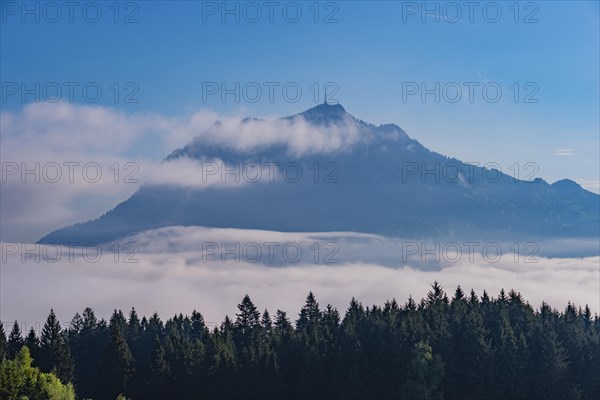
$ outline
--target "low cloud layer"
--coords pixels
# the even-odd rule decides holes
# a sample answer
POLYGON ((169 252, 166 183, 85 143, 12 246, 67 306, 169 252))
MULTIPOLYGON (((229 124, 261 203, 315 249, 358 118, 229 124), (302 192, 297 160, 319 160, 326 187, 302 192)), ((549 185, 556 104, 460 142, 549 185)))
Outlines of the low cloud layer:
POLYGON ((480 295, 485 288, 494 298, 502 288, 517 290, 536 308, 544 301, 561 310, 570 301, 582 306, 588 303, 594 312, 599 312, 600 273, 598 268, 600 257, 570 258, 548 258, 539 256, 536 263, 516 262, 512 254, 493 262, 475 251, 473 261, 466 257, 454 262, 443 261, 434 268, 421 262, 420 254, 412 255, 403 264, 400 253, 396 253, 395 264, 390 261, 392 248, 401 245, 378 236, 346 233, 311 234, 244 230, 172 227, 143 233, 120 243, 116 248, 105 248, 100 258, 96 259, 96 250, 92 248, 84 259, 80 249, 64 250, 57 262, 47 261, 56 257, 52 247, 41 250, 32 245, 2 243, 0 319, 4 322, 18 320, 31 327, 43 322, 52 306, 62 321, 68 322, 76 312, 90 305, 101 316, 107 318, 115 307, 128 311, 132 306, 146 316, 156 311, 165 319, 176 313, 190 313, 194 309, 201 311, 208 321, 220 322, 226 314, 233 316, 243 295, 248 292, 259 308, 273 311, 279 308, 295 317, 309 291, 313 291, 323 306, 329 303, 344 311, 353 295, 366 305, 381 304, 392 297, 403 303, 411 295, 418 299, 426 295, 430 284, 437 279, 451 294, 459 283, 466 292, 472 288, 480 295), (308 252, 308 256, 297 262, 271 263, 267 261, 252 262, 252 257, 235 260, 231 252, 237 242, 241 248, 249 243, 280 243, 274 250, 277 255, 286 244, 297 244, 308 252), (324 262, 323 252, 315 262, 314 256, 315 242, 321 251, 332 241, 338 244, 337 263, 324 262), (219 256, 228 250, 229 254, 224 263, 219 256), (206 248, 207 243, 215 243, 218 249, 206 248), (42 256, 40 262, 35 261, 35 254, 42 256), (25 259, 21 258, 23 252, 30 254, 25 259))

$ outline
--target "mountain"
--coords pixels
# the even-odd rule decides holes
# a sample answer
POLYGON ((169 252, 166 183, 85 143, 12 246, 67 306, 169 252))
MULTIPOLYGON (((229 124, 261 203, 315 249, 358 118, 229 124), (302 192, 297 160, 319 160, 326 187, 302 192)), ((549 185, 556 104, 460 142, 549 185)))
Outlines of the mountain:
POLYGON ((355 118, 341 106, 324 103, 299 114, 272 121, 247 118, 236 125, 220 121, 185 146, 172 152, 163 164, 175 163, 182 160, 194 160, 200 164, 216 159, 243 172, 245 167, 260 165, 263 173, 271 167, 277 179, 257 182, 239 172, 241 185, 212 185, 202 188, 196 186, 146 183, 132 196, 98 219, 60 229, 42 238, 40 243, 103 243, 145 230, 173 225, 260 229, 282 231, 352 231, 400 237, 421 238, 521 240, 554 237, 597 237, 600 233, 600 196, 585 190, 575 182, 565 179, 551 185, 539 178, 532 181, 519 180, 498 171, 474 166, 429 150, 394 124, 374 125, 355 118), (297 171, 303 175, 296 179, 297 171))

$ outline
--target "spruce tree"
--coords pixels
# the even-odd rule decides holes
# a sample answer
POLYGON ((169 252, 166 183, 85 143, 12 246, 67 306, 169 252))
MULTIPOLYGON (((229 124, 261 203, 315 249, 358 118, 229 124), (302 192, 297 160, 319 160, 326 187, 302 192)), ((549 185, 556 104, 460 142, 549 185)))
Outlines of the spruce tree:
POLYGON ((444 373, 444 366, 442 361, 438 355, 434 355, 431 347, 425 342, 418 342, 413 349, 407 380, 402 389, 403 398, 408 399, 424 399, 422 400, 443 399, 443 394, 440 386, 444 373))
POLYGON ((73 357, 76 366, 75 375, 78 395, 82 398, 93 398, 95 393, 101 391, 103 387, 103 383, 99 381, 100 369, 101 360, 106 346, 106 327, 104 323, 100 323, 96 317, 94 311, 88 307, 84 309, 80 318, 75 318, 78 328, 79 334, 70 340, 70 344, 73 357))
POLYGON ((283 398, 291 398, 294 394, 291 383, 295 377, 296 358, 293 350, 292 343, 294 333, 294 329, 291 322, 284 311, 277 310, 275 316, 273 331, 273 347, 278 359, 279 378, 278 385, 281 387, 280 392, 283 398))
POLYGON ((122 313, 115 311, 111 319, 109 326, 109 338, 105 352, 102 361, 102 373, 105 385, 105 392, 110 398, 114 398, 121 393, 127 393, 127 386, 135 370, 134 360, 126 340, 125 333, 125 322, 122 313))
MULTIPOLYGON (((544 304, 536 311, 514 290, 502 291, 498 299, 491 299, 484 290, 480 301, 472 290, 468 296, 458 287, 450 301, 439 284, 435 283, 426 298, 417 303, 411 298, 401 308, 393 299, 382 306, 365 307, 353 298, 343 317, 330 304, 322 311, 311 292, 300 312, 296 328, 283 311, 278 310, 272 320, 268 312, 259 313, 247 295, 239 305, 235 321, 226 316, 219 328, 208 329, 201 314, 195 310, 190 317, 179 314, 162 323, 156 312, 150 319, 139 318, 132 308, 127 321, 119 310, 114 312, 108 326, 105 320, 98 321, 90 308, 73 318, 70 328, 63 332, 52 310, 44 327, 39 345, 34 329, 30 330, 24 344, 41 354, 34 359, 47 371, 61 371, 70 349, 75 360, 77 397, 113 400, 120 393, 133 399, 260 398, 333 398, 356 399, 368 398, 433 399, 442 397, 450 399, 498 398, 505 399, 597 399, 600 388, 600 321, 589 309, 569 303, 562 313, 544 304), (136 351, 129 343, 140 343, 136 351)), ((50 395, 4 392, 4 382, 21 379, 13 361, 4 360, 0 365, 0 397, 15 398, 25 394, 32 400, 54 398, 50 395)), ((21 335, 20 328, 14 326, 8 342, 0 324, 0 350, 13 352, 21 335)))
POLYGON ((499 325, 494 327, 495 354, 494 355, 494 380, 491 384, 493 392, 493 397, 502 398, 520 398, 518 381, 520 370, 519 366, 520 362, 520 357, 517 338, 511 326, 510 320, 505 310, 500 313, 499 325))
POLYGON ((235 315, 237 316, 235 325, 236 329, 243 335, 250 334, 254 330, 260 325, 259 318, 260 320, 260 314, 248 295, 245 295, 242 301, 238 306, 239 313, 235 315))
POLYGON ((127 323, 127 334, 128 332, 127 341, 130 346, 136 345, 138 341, 141 333, 141 323, 136 311, 135 308, 132 308, 129 314, 129 319, 127 323))
POLYGON ((272 325, 272 321, 269 313, 267 309, 265 309, 261 318, 261 324, 263 331, 265 335, 269 335, 271 332, 273 326, 272 325))
POLYGON ((33 327, 31 327, 28 334, 25 339, 24 344, 29 350, 34 363, 36 366, 37 359, 39 352, 39 340, 33 327))
POLYGON ((13 359, 20 350, 24 343, 21 330, 18 321, 15 321, 12 329, 8 339, 7 348, 7 358, 13 359))
POLYGON ((298 320, 296 322, 296 328, 299 332, 304 333, 308 335, 314 335, 317 328, 320 322, 321 316, 321 312, 318 304, 313 293, 309 291, 309 294, 306 299, 305 305, 301 309, 298 320))
POLYGON ((80 334, 81 331, 83 327, 83 319, 80 315, 79 313, 76 313, 74 317, 72 319, 69 325, 68 332, 68 336, 71 337, 75 337, 80 334))
MULTIPOLYGON (((448 297, 439 283, 435 281, 427 295, 426 299, 423 304, 425 321, 428 327, 430 334, 429 344, 444 360, 450 360, 452 352, 450 318, 448 310, 449 302, 448 297)), ((461 289, 457 293, 459 297, 457 300, 462 307, 464 301, 461 289)))
POLYGON ((7 342, 7 341, 3 325, 1 321, 0 322, 0 363, 4 358, 6 354, 7 342))
POLYGON ((148 398, 160 400, 168 398, 169 394, 167 387, 168 387, 167 383, 170 378, 170 369, 165 350, 157 336, 155 336, 152 351, 150 357, 150 362, 148 370, 147 382, 146 384, 148 388, 148 398))
POLYGON ((530 379, 529 392, 530 397, 550 399, 559 399, 568 397, 570 388, 567 384, 568 370, 570 363, 569 356, 562 343, 555 329, 558 319, 558 313, 550 308, 546 303, 542 303, 540 310, 540 319, 535 327, 534 334, 531 338, 531 348, 532 356, 528 368, 532 375, 530 379))
POLYGON ((260 323, 260 313, 247 294, 238 306, 239 313, 236 314, 236 319, 233 334, 236 352, 236 358, 238 362, 240 386, 245 388, 246 396, 258 396, 257 387, 253 382, 261 378, 257 376, 260 357, 260 352, 262 331, 260 323))
POLYGON ((40 338, 40 365, 41 369, 48 372, 52 371, 64 382, 72 382, 74 377, 74 366, 69 346, 68 346, 60 325, 53 310, 52 309, 44 325, 40 338))
POLYGON ((198 340, 203 341, 208 332, 204 319, 201 313, 195 310, 191 314, 191 334, 193 340, 198 340))
POLYGON ((236 315, 235 330, 235 335, 234 336, 236 345, 241 353, 242 359, 249 362, 252 361, 255 355, 256 348, 253 347, 258 344, 260 324, 260 313, 247 294, 238 306, 239 313, 236 315))
MULTIPOLYGON (((360 392, 361 388, 361 382, 360 378, 362 368, 365 364, 365 358, 364 349, 361 343, 361 335, 362 327, 364 323, 365 313, 364 307, 353 297, 341 323, 340 330, 340 344, 341 358, 340 362, 344 367, 343 379, 341 385, 343 388, 342 396, 354 398, 367 395, 360 392)), ((315 368, 314 364, 311 368, 315 368)))

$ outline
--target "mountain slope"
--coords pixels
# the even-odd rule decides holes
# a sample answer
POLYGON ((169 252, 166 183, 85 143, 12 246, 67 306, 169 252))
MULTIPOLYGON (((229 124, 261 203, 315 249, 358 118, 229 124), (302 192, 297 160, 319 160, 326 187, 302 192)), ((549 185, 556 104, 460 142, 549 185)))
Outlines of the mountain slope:
POLYGON ((414 238, 495 239, 532 239, 544 237, 593 237, 599 235, 599 214, 600 196, 587 191, 572 181, 564 180, 551 185, 540 179, 531 182, 521 181, 495 171, 473 166, 428 150, 397 126, 391 124, 376 126, 356 119, 340 105, 322 104, 302 113, 277 120, 274 124, 248 118, 233 128, 219 123, 184 147, 171 153, 164 162, 191 159, 200 161, 220 160, 230 166, 269 165, 279 162, 275 175, 289 178, 253 183, 242 180, 241 185, 213 185, 205 188, 171 185, 144 185, 133 196, 98 219, 58 230, 40 239, 41 243, 92 242, 107 242, 139 231, 172 225, 246 228, 285 231, 353 231, 414 238), (293 183, 296 170, 302 170, 302 176, 293 183), (245 133, 236 136, 236 129, 245 133))

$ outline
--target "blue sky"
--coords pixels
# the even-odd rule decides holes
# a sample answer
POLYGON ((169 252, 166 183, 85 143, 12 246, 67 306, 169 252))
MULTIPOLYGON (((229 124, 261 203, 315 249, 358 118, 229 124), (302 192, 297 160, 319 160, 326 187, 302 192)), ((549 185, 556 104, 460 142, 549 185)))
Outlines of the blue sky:
MULTIPOLYGON (((186 116, 204 108, 227 115, 275 117, 296 113, 315 105, 313 84, 331 82, 339 89, 336 97, 354 116, 373 123, 395 122, 432 150, 477 163, 497 162, 506 170, 515 163, 535 162, 540 166, 537 175, 551 182, 567 176, 598 192, 599 168, 599 2, 593 1, 499 2, 476 2, 471 23, 464 3, 428 2, 426 8, 435 12, 423 16, 422 2, 366 2, 361 1, 317 2, 276 2, 271 23, 265 2, 244 3, 228 2, 227 7, 240 9, 239 22, 231 14, 221 21, 222 2, 173 2, 149 1, 119 3, 117 16, 112 2, 81 2, 69 23, 68 10, 63 7, 57 23, 51 23, 56 11, 38 2, 2 2, 1 49, 2 110, 17 112, 25 105, 19 95, 7 95, 7 84, 25 82, 28 87, 55 82, 97 83, 104 91, 97 104, 132 114, 150 112, 170 116, 186 116), (414 84, 434 88, 436 83, 463 89, 461 101, 453 103, 443 96, 438 103, 431 94, 422 102, 419 94, 403 98, 403 85, 414 84), (256 103, 242 95, 239 103, 230 94, 223 102, 218 94, 203 97, 203 89, 214 82, 231 88, 255 82, 264 89, 256 103), (298 102, 285 101, 281 88, 288 82, 303 89, 298 102), (502 88, 502 98, 494 103, 484 99, 481 89, 485 84, 502 88), (463 82, 477 83, 472 102, 465 101, 467 90, 463 82), (269 102, 265 82, 277 82, 273 102, 269 102), (97 6, 103 14, 95 24, 85 19, 82 9, 86 7, 88 19, 92 21, 97 6), (23 7, 39 11, 39 23, 33 14, 22 15, 23 7), (532 93, 537 103, 524 103, 524 96, 532 93), (123 100, 136 89, 134 104, 123 100), (298 22, 292 24, 296 9, 303 10, 298 22), (118 102, 114 102, 114 82, 119 86, 118 102), (257 6, 262 16, 252 23, 257 6), (502 13, 497 22, 492 22, 499 8, 502 13), (456 19, 456 4, 463 15, 456 19), (517 87, 520 95, 517 102, 513 96, 517 87), (135 23, 123 23, 128 15, 135 23)), ((148 144, 141 151, 158 160, 169 150, 148 144)), ((74 103, 90 104, 76 88, 74 103)))

